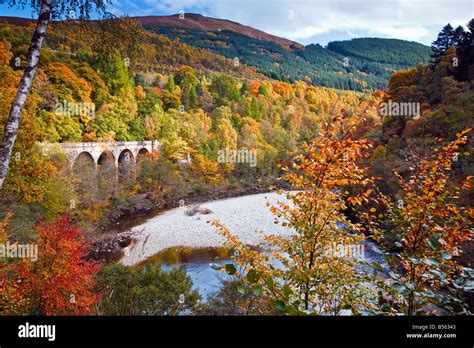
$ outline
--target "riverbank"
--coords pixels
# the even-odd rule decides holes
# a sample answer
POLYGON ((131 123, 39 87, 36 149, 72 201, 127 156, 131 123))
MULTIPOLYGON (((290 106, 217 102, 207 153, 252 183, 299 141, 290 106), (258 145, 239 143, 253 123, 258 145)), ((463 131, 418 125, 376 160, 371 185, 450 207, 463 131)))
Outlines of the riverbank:
POLYGON ((263 236, 271 234, 292 234, 290 230, 274 223, 275 217, 267 207, 266 203, 276 204, 279 200, 286 201, 286 197, 273 192, 262 193, 202 203, 196 208, 185 206, 176 208, 162 213, 131 229, 130 233, 134 235, 134 242, 124 249, 124 255, 120 262, 126 265, 135 265, 168 248, 175 247, 206 248, 218 248, 224 245, 225 239, 218 234, 210 222, 216 219, 222 223, 245 244, 258 246, 263 240, 263 236))
MULTIPOLYGON (((215 190, 202 192, 193 192, 183 197, 173 195, 157 198, 150 194, 131 196, 127 205, 123 205, 117 206, 117 210, 110 214, 107 219, 107 223, 100 226, 90 234, 89 240, 90 246, 87 258, 107 263, 111 261, 118 261, 122 255, 122 250, 131 244, 137 231, 130 231, 134 228, 166 211, 183 206, 188 207, 201 204, 225 199, 245 196, 270 192, 270 187, 273 183, 266 182, 259 185, 245 186, 229 185, 225 187, 217 187, 215 190)), ((279 188, 284 188, 280 183, 279 188)))

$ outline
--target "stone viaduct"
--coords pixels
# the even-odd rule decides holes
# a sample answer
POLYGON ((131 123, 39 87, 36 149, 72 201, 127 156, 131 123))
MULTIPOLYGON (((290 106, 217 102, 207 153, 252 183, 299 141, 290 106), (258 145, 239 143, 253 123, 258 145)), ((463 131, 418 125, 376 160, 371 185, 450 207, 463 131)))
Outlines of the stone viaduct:
POLYGON ((113 142, 92 142, 72 143, 40 144, 45 154, 56 149, 60 149, 66 156, 72 168, 77 162, 93 164, 95 169, 98 166, 112 166, 120 172, 127 172, 135 169, 140 157, 152 152, 154 150, 160 150, 161 144, 156 140, 150 141, 113 142))

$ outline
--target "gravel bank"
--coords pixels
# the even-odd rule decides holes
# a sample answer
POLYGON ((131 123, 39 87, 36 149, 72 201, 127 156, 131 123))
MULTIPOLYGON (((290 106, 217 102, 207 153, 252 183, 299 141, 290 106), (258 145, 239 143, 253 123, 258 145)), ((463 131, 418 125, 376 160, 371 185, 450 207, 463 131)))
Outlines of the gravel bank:
POLYGON ((263 234, 290 234, 290 230, 274 223, 274 216, 265 205, 268 200, 275 205, 278 200, 286 201, 285 196, 273 193, 258 194, 226 199, 200 204, 201 211, 209 210, 207 214, 197 213, 192 216, 188 216, 189 206, 173 209, 150 219, 144 223, 131 229, 136 241, 124 250, 124 256, 120 261, 126 265, 134 265, 146 259, 167 248, 180 246, 198 248, 223 246, 224 239, 220 236, 209 222, 213 220, 218 220, 226 226, 246 244, 257 245, 261 243, 263 234))

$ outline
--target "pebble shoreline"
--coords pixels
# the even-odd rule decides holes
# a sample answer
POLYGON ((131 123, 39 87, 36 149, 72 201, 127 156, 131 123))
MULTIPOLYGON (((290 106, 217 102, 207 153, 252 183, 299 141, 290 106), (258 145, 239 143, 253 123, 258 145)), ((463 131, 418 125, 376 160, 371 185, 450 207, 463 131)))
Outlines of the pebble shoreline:
POLYGON ((134 242, 124 249, 124 255, 120 261, 123 265, 134 265, 139 263, 167 248, 174 247, 210 248, 215 247, 222 247, 224 243, 224 238, 220 236, 210 222, 216 219, 222 223, 245 244, 256 246, 262 242, 262 235, 275 234, 281 235, 291 234, 291 230, 274 223, 275 217, 266 205, 267 201, 276 205, 278 201, 287 201, 286 196, 271 192, 232 198, 199 204, 201 209, 209 209, 211 213, 205 214, 197 213, 191 216, 186 213, 191 207, 181 207, 170 210, 150 219, 144 223, 131 229, 130 233, 134 235, 134 242))

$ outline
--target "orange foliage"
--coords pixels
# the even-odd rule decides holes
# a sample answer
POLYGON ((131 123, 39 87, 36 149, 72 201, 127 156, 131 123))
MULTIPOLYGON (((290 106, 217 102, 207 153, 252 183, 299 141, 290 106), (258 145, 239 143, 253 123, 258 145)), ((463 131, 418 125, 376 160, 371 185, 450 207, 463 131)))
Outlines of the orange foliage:
POLYGON ((260 86, 261 85, 260 82, 253 80, 250 84, 249 89, 252 94, 256 96, 258 95, 260 86))
MULTIPOLYGON (((459 187, 452 187, 449 180, 455 158, 461 155, 461 147, 467 143, 467 134, 471 128, 457 134, 457 138, 449 144, 440 148, 436 148, 433 156, 428 159, 422 159, 411 166, 412 173, 407 179, 396 173, 401 191, 401 198, 394 202, 390 198, 379 192, 379 196, 376 200, 381 210, 386 212, 386 218, 390 218, 391 231, 398 236, 403 251, 400 255, 401 265, 405 270, 397 280, 401 287, 406 288, 408 294, 399 306, 406 314, 412 315, 432 300, 422 296, 427 290, 436 290, 440 288, 439 280, 432 280, 429 272, 443 272, 448 280, 460 268, 453 256, 459 255, 461 248, 461 243, 472 238, 472 218, 474 214, 474 208, 460 206, 457 202, 462 189, 470 189, 472 177, 467 177, 459 187)), ((383 227, 379 226, 378 215, 375 210, 372 214, 366 214, 367 219, 372 227, 374 235, 380 235, 383 231, 383 227)))
MULTIPOLYGON (((327 252, 334 244, 353 245, 361 243, 364 239, 361 226, 350 221, 345 214, 349 194, 347 187, 355 186, 364 187, 373 181, 366 176, 366 169, 359 167, 358 162, 367 158, 371 146, 366 139, 353 139, 352 134, 363 121, 362 117, 335 117, 323 125, 319 136, 304 148, 303 153, 294 157, 291 167, 282 167, 283 174, 282 178, 296 191, 286 192, 287 202, 279 201, 277 206, 268 205, 275 216, 275 223, 293 229, 295 233, 290 236, 284 235, 270 235, 263 238, 271 254, 254 249, 244 244, 223 225, 216 221, 212 222, 220 234, 226 238, 228 247, 239 251, 234 258, 237 264, 247 275, 238 275, 243 282, 254 288, 258 286, 263 293, 264 298, 274 304, 278 303, 292 314, 310 313, 321 314, 338 314, 343 303, 349 303, 355 313, 364 305, 364 291, 361 286, 361 274, 357 272, 358 262, 356 258, 344 257, 335 257, 327 252), (274 260, 285 268, 274 268, 274 260), (294 299, 294 304, 289 302, 290 293, 294 299), (345 230, 337 226, 343 223, 345 230)), ((371 193, 365 190, 362 194, 350 196, 354 204, 363 204, 371 193)))
POLYGON ((416 68, 410 68, 412 69, 396 71, 391 77, 390 77, 388 85, 388 90, 392 92, 396 91, 397 88, 402 87, 414 85, 416 81, 415 78, 416 78, 417 70, 416 68))
POLYGON ((12 54, 10 51, 11 46, 8 42, 2 41, 0 41, 0 66, 4 66, 8 65, 11 58, 12 58, 12 54))
POLYGON ((385 96, 385 92, 380 90, 377 90, 373 92, 372 95, 377 98, 383 99, 385 96))
POLYGON ((153 161, 157 161, 160 157, 160 153, 157 149, 153 149, 152 152, 147 153, 146 152, 145 157, 153 161))
POLYGON ((205 182, 216 185, 223 182, 224 178, 222 174, 221 169, 219 163, 200 154, 195 154, 191 168, 194 171, 199 174, 199 176, 203 178, 205 182))
POLYGON ((281 96, 286 99, 289 99, 293 93, 293 89, 291 85, 287 83, 279 82, 274 85, 273 86, 273 91, 281 96))
POLYGON ((71 101, 92 102, 90 97, 92 89, 91 85, 83 78, 80 77, 66 65, 58 62, 55 62, 47 67, 47 74, 55 90, 59 97, 71 101))
POLYGON ((163 96, 164 92, 163 94, 163 90, 157 87, 153 86, 152 88, 151 86, 151 90, 159 96, 163 96))
POLYGON ((142 86, 140 85, 139 85, 135 87, 135 92, 137 99, 141 100, 145 100, 146 98, 146 94, 142 86))

